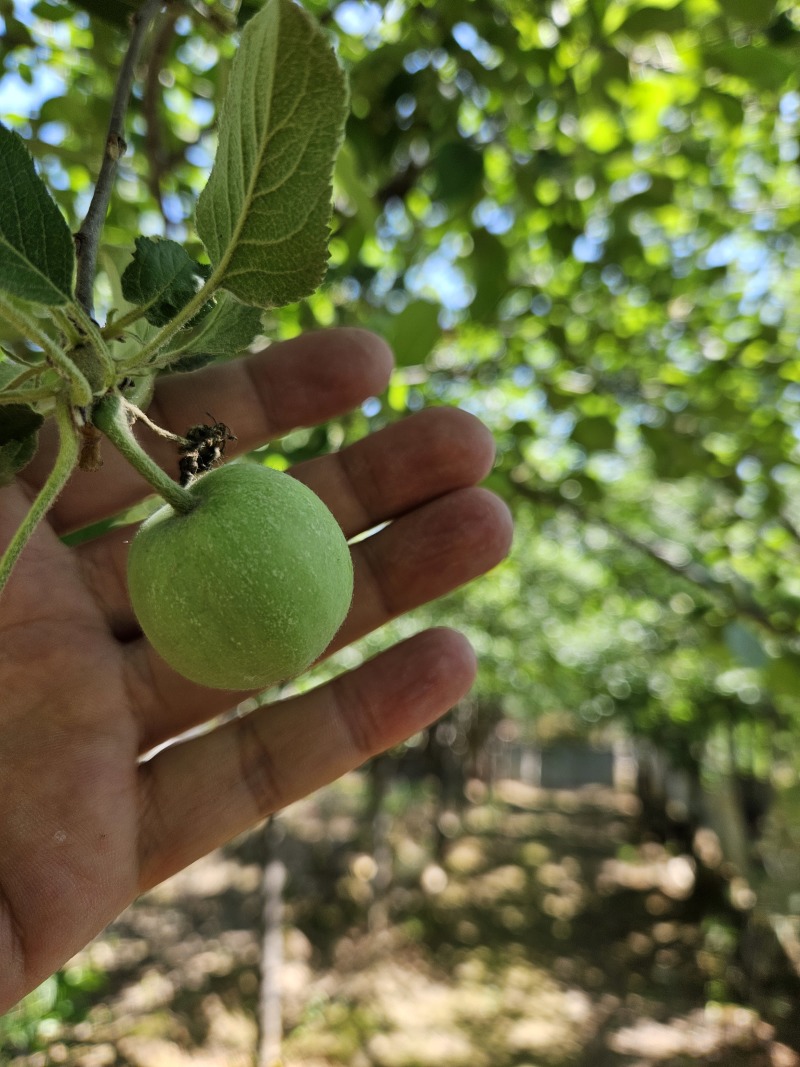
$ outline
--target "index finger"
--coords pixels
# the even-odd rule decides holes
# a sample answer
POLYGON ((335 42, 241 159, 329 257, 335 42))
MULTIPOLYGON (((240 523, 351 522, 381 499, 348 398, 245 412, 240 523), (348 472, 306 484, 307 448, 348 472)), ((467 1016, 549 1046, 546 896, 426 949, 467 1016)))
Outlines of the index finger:
MULTIPOLYGON (((385 388, 393 365, 390 349, 380 337, 360 329, 342 328, 306 334, 291 340, 274 344, 257 354, 189 373, 172 375, 159 380, 149 415, 157 424, 174 433, 184 434, 189 426, 205 421, 208 411, 231 426, 238 440, 227 454, 243 453, 300 427, 312 426, 349 411, 385 388)), ((60 535, 108 517, 140 501, 152 492, 146 482, 116 451, 109 442, 103 442, 103 467, 96 472, 77 471, 49 515, 52 524, 60 535)), ((174 476, 177 472, 176 446, 141 426, 136 431, 142 445, 164 469, 174 476)), ((52 426, 43 429, 42 448, 21 477, 35 489, 47 478, 53 455, 52 426)))

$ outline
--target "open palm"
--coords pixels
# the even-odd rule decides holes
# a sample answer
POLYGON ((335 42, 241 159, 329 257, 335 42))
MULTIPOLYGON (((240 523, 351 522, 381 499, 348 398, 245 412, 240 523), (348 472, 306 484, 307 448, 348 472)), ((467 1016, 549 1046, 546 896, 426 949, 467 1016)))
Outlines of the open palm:
MULTIPOLYGON (((84 945, 141 893, 265 816, 314 790, 427 725, 465 694, 474 676, 474 657, 463 637, 447 629, 425 631, 323 686, 262 709, 141 761, 151 749, 231 708, 246 695, 205 689, 178 676, 159 659, 139 631, 126 594, 125 563, 130 528, 117 529, 78 548, 66 548, 58 536, 120 510, 146 495, 148 488, 107 444, 102 472, 76 474, 21 558, 0 603, 0 1013, 10 1007, 84 945)), ((460 411, 436 408, 389 427, 340 452, 304 463, 292 471, 324 499, 350 538, 385 523, 378 533, 353 545, 355 592, 351 611, 333 647, 341 647, 413 607, 439 596, 495 565, 509 549, 510 521, 503 503, 475 485, 490 470, 493 454, 492 440, 478 421, 460 411)), ((250 358, 160 382, 151 413, 158 423, 179 434, 209 411, 233 425, 243 451, 299 426, 310 426, 345 412, 385 387, 392 361, 382 341, 360 331, 341 330, 305 336, 250 358)), ((39 456, 16 485, 0 490, 0 548, 8 543, 47 467, 39 456)), ((174 469, 174 453, 165 446, 161 458, 174 469)))

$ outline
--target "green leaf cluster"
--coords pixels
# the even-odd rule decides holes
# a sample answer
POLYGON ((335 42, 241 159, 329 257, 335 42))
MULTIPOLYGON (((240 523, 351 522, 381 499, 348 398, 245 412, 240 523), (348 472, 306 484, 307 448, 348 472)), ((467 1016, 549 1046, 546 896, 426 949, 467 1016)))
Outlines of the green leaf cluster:
MULTIPOLYGON (((123 196, 111 203, 107 227, 110 244, 129 247, 168 200, 163 233, 183 243, 192 263, 210 261, 216 302, 200 322, 188 286, 169 298, 184 321, 156 352, 152 339, 163 327, 141 320, 117 344, 127 357, 148 345, 155 370, 223 358, 227 330, 243 346, 262 329, 279 338, 337 323, 369 327, 391 339, 399 366, 387 394, 353 417, 274 445, 271 461, 286 465, 431 404, 457 404, 479 414, 495 433, 499 459, 488 484, 506 495, 520 527, 512 560, 494 577, 449 603, 450 620, 469 630, 482 656, 477 699, 539 722, 561 713, 583 730, 618 724, 664 741, 689 759, 729 732, 742 759, 791 761, 800 720, 797 680, 800 657, 800 480, 797 475, 800 386, 800 219, 797 166, 800 23, 790 5, 772 0, 580 3, 552 7, 509 0, 421 2, 365 7, 360 22, 350 6, 315 0, 285 7, 253 1, 241 5, 241 48, 201 20, 164 50, 162 82, 172 87, 147 107, 160 118, 156 141, 140 122, 131 129, 123 196), (306 10, 321 21, 349 78, 351 110, 335 171, 330 266, 325 287, 291 264, 293 234, 319 248, 330 171, 306 178, 307 146, 284 128, 287 114, 307 115, 331 148, 338 142, 316 71, 330 69, 307 42, 306 10), (288 209, 281 180, 291 172, 304 195, 288 209), (250 106, 215 114, 228 87, 250 106), (284 90, 289 76, 312 89, 307 100, 284 90), (270 67, 267 39, 284 41, 270 67), (268 270, 256 277, 251 255, 268 270)), ((17 67, 34 58, 67 72, 65 90, 28 117, 30 151, 62 178, 52 193, 72 228, 91 176, 88 147, 100 144, 123 34, 92 14, 64 23, 89 64, 79 71, 41 18, 23 26, 4 47, 17 67), (51 123, 62 132, 54 149, 51 123)), ((133 306, 120 296, 120 317, 133 306)))
MULTIPOLYGON (((133 395, 146 397, 159 370, 192 370, 210 360, 237 356, 263 331, 262 311, 301 300, 319 287, 326 270, 334 161, 342 139, 347 109, 346 78, 325 36, 314 19, 290 0, 268 0, 242 31, 219 117, 217 155, 197 202, 196 235, 204 244, 211 263, 202 261, 185 244, 167 237, 126 234, 134 249, 124 268, 118 248, 107 249, 99 256, 107 289, 104 326, 95 321, 94 265, 100 252, 97 228, 90 220, 105 214, 106 196, 127 141, 115 124, 100 142, 106 152, 89 212, 74 241, 69 223, 41 176, 21 134, 0 123, 0 320, 9 330, 0 379, 0 484, 5 484, 33 457, 42 418, 57 415, 60 445, 56 466, 0 561, 0 591, 28 537, 65 482, 74 462, 94 470, 99 462, 91 446, 79 451, 77 438, 92 441, 94 421, 156 487, 180 499, 181 489, 167 484, 130 435, 125 417, 108 420, 106 413, 122 404, 132 417, 142 417, 133 395)), ((59 5, 40 1, 31 15, 43 24, 65 15, 59 5)), ((116 117, 129 93, 118 91, 111 111, 116 117)), ((95 4, 84 5, 91 14, 109 15, 95 4)), ((26 28, 19 46, 34 45, 26 28)), ((115 15, 132 13, 137 5, 126 4, 115 15)), ((220 20, 209 10, 208 21, 216 27, 220 20)), ((107 30, 91 30, 108 41, 107 30)), ((70 112, 76 126, 82 119, 70 112)))

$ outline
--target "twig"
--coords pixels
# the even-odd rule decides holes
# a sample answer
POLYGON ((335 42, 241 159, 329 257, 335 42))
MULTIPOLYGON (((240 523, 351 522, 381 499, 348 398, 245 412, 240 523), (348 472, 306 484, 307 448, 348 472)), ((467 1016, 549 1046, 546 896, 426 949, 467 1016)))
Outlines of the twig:
POLYGON ((142 95, 142 109, 146 122, 145 143, 148 166, 147 179, 151 194, 158 205, 167 227, 169 222, 164 205, 164 180, 171 162, 163 140, 158 110, 160 99, 160 74, 173 36, 175 24, 181 14, 180 8, 176 3, 158 28, 153 43, 142 95))
POLYGON ((99 242, 109 204, 118 164, 127 147, 124 135, 124 120, 134 83, 135 69, 144 39, 150 24, 167 0, 146 0, 141 8, 131 16, 132 34, 120 71, 114 96, 102 164, 89 208, 79 231, 75 234, 77 262, 76 297, 89 316, 93 316, 93 291, 99 242))

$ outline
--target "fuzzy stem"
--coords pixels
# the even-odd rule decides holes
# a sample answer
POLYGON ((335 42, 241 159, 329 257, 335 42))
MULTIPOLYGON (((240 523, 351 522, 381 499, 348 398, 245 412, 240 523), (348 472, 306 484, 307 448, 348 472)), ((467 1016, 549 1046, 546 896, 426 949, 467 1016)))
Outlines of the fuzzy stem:
POLYGON ((32 378, 40 375, 47 370, 47 366, 40 363, 35 366, 28 366, 27 369, 19 373, 15 378, 11 379, 4 384, 0 390, 0 398, 7 391, 17 390, 24 384, 32 378))
POLYGON ((72 345, 78 341, 79 337, 76 327, 66 310, 62 307, 54 307, 50 309, 51 319, 58 325, 65 337, 68 345, 72 345))
POLYGON ((76 465, 79 453, 78 435, 72 417, 72 409, 68 400, 62 398, 56 409, 56 419, 59 435, 59 447, 54 467, 32 504, 25 518, 0 559, 0 595, 4 588, 19 556, 40 522, 55 501, 76 465))
POLYGON ((6 390, 5 388, 0 394, 0 405, 19 404, 28 404, 48 399, 53 397, 54 389, 49 386, 42 386, 38 388, 6 390))
POLYGON ((205 283, 181 310, 137 353, 135 363, 128 365, 132 367, 156 366, 155 362, 148 364, 178 331, 186 325, 214 295, 219 287, 224 272, 217 268, 205 283))
POLYGON ((7 299, 4 295, 0 293, 0 316, 24 338, 42 349, 50 357, 57 351, 60 355, 61 350, 56 343, 23 308, 7 299))
MULTIPOLYGON (((13 362, 32 369, 41 371, 46 369, 47 365, 42 359, 40 353, 21 353, 16 347, 13 353, 7 354, 13 362)), ((0 319, 4 318, 1 310, 0 311, 0 319)))
POLYGON ((44 332, 30 315, 0 295, 0 316, 24 337, 42 349, 50 363, 71 385, 71 400, 75 406, 87 406, 92 400, 92 389, 84 376, 53 339, 44 332))
POLYGON ((197 499, 187 490, 180 486, 171 478, 149 457, 136 440, 129 423, 126 405, 122 398, 113 394, 108 394, 96 404, 92 416, 93 424, 106 435, 120 452, 153 488, 161 496, 179 513, 187 513, 196 505, 197 499))
POLYGON ((102 337, 106 340, 113 340, 119 337, 129 327, 133 325, 137 322, 146 314, 147 306, 136 306, 117 318, 109 319, 100 331, 102 337))

